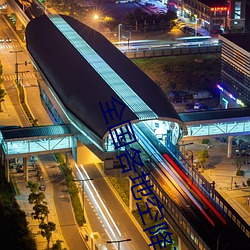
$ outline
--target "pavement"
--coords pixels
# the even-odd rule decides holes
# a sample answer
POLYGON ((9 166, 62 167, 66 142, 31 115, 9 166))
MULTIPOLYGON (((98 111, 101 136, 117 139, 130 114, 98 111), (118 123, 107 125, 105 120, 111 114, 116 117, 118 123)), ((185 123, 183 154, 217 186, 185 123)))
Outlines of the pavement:
MULTIPOLYGON (((233 159, 227 157, 227 144, 215 139, 210 139, 209 144, 213 147, 206 148, 206 144, 202 144, 202 139, 197 140, 191 140, 194 144, 185 146, 185 151, 189 150, 193 153, 194 157, 194 161, 198 158, 197 153, 202 149, 206 149, 208 150, 209 157, 205 163, 204 172, 199 170, 202 174, 210 183, 215 181, 215 188, 235 210, 248 224, 250 227, 250 204, 247 199, 250 198, 250 187, 243 186, 242 182, 246 183, 250 173, 250 164, 244 164, 241 169, 245 172, 245 176, 236 176, 236 167, 233 163, 233 159), (238 187, 235 187, 235 182, 237 183, 238 187)), ((235 146, 233 146, 233 152, 235 152, 235 146)), ((189 141, 185 141, 186 144, 189 141)))

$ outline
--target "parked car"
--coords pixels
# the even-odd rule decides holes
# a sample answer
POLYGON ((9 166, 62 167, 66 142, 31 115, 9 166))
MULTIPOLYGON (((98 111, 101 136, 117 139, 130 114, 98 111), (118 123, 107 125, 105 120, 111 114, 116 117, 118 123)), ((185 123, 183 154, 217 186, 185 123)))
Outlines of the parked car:
POLYGON ((4 38, 2 36, 0 39, 0 43, 4 43, 4 38))
POLYGON ((202 109, 202 104, 200 103, 195 103, 194 105, 194 109, 202 109))
POLYGON ((41 191, 45 191, 46 190, 46 186, 45 182, 41 182, 39 186, 39 190, 41 191))

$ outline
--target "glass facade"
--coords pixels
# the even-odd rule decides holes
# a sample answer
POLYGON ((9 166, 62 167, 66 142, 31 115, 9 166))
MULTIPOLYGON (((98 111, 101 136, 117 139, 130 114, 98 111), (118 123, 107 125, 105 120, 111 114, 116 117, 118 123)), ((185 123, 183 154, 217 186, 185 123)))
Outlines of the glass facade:
POLYGON ((232 46, 232 45, 223 40, 222 52, 221 56, 222 62, 221 75, 223 87, 234 95, 240 99, 248 106, 250 105, 250 93, 249 89, 250 83, 250 58, 249 54, 245 53, 236 46, 232 46))
POLYGON ((236 2, 235 3, 235 8, 234 15, 234 19, 240 19, 241 17, 241 3, 242 2, 238 1, 236 2))

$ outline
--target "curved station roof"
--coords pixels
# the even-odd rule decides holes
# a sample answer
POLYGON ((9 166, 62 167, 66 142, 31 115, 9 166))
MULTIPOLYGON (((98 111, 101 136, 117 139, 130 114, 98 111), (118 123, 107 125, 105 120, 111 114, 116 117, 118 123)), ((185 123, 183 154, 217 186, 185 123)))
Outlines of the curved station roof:
POLYGON ((102 112, 99 102, 104 106, 106 102, 110 104, 112 96, 120 102, 125 103, 127 107, 124 111, 120 122, 129 120, 133 122, 156 119, 177 122, 184 129, 185 125, 162 90, 141 70, 106 38, 101 34, 82 23, 71 17, 62 15, 53 15, 49 16, 43 15, 29 22, 26 28, 26 38, 27 48, 32 58, 48 81, 56 94, 60 99, 64 106, 88 127, 102 139, 107 132, 107 127, 117 125, 119 121, 115 119, 107 125, 102 112))

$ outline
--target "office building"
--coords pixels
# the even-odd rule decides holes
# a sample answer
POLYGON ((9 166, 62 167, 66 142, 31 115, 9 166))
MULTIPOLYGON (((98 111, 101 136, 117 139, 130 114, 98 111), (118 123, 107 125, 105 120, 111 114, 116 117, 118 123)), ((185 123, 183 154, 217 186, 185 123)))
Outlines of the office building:
POLYGON ((221 59, 222 63, 221 74, 221 83, 217 86, 221 91, 221 104, 222 108, 229 108, 250 106, 250 42, 250 33, 240 33, 236 34, 223 34, 218 36, 222 41, 222 46, 221 59))

